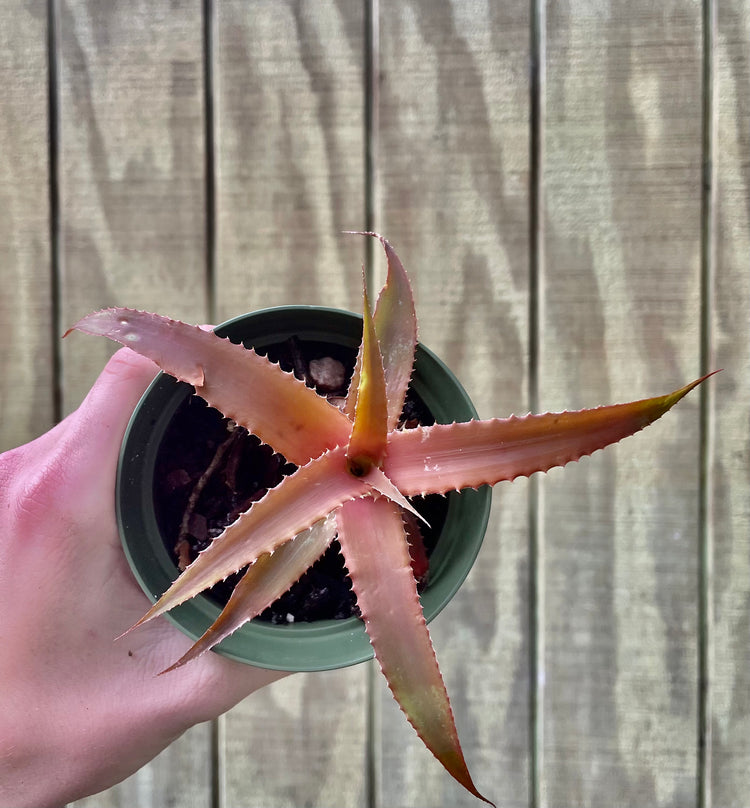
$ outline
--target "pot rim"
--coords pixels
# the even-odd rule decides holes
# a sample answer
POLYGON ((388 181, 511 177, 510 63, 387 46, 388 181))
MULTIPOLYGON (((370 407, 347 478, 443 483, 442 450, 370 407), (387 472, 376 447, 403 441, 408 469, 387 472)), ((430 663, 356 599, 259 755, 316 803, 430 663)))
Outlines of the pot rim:
MULTIPOLYGON (((177 406, 192 393, 193 387, 162 372, 154 379, 133 412, 122 443, 116 485, 116 513, 122 545, 131 569, 143 590, 153 603, 179 573, 162 540, 153 509, 153 472, 160 441, 177 406)), ((219 654, 256 666, 286 671, 325 670, 357 664, 374 656, 362 621, 357 616, 345 619, 275 625, 255 620, 245 624, 213 649, 219 654)), ((445 523, 431 559, 430 581, 421 597, 427 623, 441 612, 462 584, 478 554, 490 515, 491 489, 487 487, 450 493, 445 523)), ((361 336, 361 315, 335 308, 297 305, 261 309, 226 321, 214 329, 218 334, 262 348, 294 335, 303 340, 308 339, 357 347, 361 336)), ((472 402, 455 376, 433 352, 419 343, 411 384, 439 422, 477 418, 472 402)), ((222 607, 202 594, 169 611, 165 617, 195 641, 219 615, 222 607)))

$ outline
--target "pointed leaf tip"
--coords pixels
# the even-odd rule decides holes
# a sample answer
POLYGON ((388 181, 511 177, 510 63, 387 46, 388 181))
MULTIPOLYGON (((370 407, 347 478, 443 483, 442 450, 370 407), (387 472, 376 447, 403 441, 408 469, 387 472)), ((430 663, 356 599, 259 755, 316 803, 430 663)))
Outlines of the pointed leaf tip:
POLYGON ((633 415, 640 411, 642 422, 639 428, 644 428, 660 418, 670 410, 689 393, 709 378, 721 370, 715 370, 693 381, 674 392, 661 396, 634 402, 630 405, 619 405, 620 407, 631 406, 633 415))

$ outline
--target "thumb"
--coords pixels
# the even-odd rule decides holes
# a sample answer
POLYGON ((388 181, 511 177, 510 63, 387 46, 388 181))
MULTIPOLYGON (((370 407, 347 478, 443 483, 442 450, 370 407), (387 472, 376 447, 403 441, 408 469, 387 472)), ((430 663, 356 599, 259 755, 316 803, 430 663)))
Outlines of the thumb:
POLYGON ((100 449, 111 447, 116 456, 128 422, 137 404, 159 369, 153 362, 127 348, 120 348, 109 360, 75 414, 80 426, 100 449))

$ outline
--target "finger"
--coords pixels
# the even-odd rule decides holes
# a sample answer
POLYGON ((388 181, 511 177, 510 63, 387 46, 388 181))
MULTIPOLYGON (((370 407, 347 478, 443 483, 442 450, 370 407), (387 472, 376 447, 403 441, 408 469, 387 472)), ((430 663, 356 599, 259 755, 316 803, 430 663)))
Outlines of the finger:
MULTIPOLYGON (((97 490, 114 479, 119 450, 129 418, 143 393, 158 371, 156 364, 123 347, 110 359, 79 408, 51 429, 29 443, 3 455, 5 466, 13 470, 12 476, 28 495, 28 490, 38 491, 44 501, 64 491, 79 493, 82 483, 90 484, 95 479, 97 490)), ((18 494, 17 498, 25 502, 30 496, 18 494)))

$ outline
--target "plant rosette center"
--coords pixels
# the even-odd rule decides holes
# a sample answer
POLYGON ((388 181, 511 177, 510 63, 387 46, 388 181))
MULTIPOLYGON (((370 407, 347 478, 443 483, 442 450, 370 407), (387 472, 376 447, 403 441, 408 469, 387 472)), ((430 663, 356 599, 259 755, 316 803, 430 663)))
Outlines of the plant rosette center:
POLYGON ((352 475, 358 478, 366 476, 374 466, 380 468, 380 463, 373 458, 367 455, 360 454, 355 457, 347 458, 347 468, 352 475))

